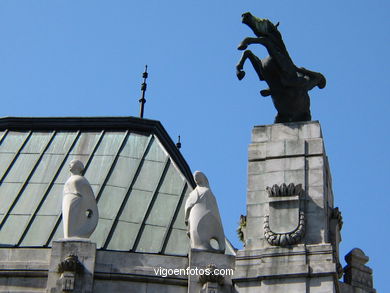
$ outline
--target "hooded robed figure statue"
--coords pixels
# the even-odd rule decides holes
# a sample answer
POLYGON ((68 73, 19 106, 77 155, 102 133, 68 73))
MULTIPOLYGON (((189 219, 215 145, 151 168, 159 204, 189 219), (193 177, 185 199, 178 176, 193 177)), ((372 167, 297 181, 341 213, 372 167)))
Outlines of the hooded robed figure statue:
POLYGON ((195 189, 190 194, 185 205, 185 222, 188 227, 188 234, 190 238, 191 249, 225 253, 225 238, 220 216, 216 200, 209 186, 208 178, 201 171, 196 171, 194 174, 194 179, 197 185, 195 189))

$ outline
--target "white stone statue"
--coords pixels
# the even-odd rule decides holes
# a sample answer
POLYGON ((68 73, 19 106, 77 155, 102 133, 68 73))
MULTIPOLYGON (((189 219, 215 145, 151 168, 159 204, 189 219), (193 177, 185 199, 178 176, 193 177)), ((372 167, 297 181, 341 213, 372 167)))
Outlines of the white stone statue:
POLYGON ((62 209, 64 237, 66 239, 88 239, 95 229, 97 225, 99 216, 98 213, 98 209, 93 191, 87 179, 81 175, 84 169, 83 163, 78 160, 72 160, 69 165, 71 174, 70 178, 66 182, 64 186, 63 193, 62 209))
POLYGON ((206 176, 201 171, 196 171, 194 174, 194 179, 197 185, 197 187, 190 194, 186 202, 185 209, 185 222, 188 227, 188 234, 190 238, 191 249, 225 253, 225 238, 220 216, 216 200, 211 190, 206 176), (212 242, 216 243, 218 247, 215 245, 212 246, 212 242))

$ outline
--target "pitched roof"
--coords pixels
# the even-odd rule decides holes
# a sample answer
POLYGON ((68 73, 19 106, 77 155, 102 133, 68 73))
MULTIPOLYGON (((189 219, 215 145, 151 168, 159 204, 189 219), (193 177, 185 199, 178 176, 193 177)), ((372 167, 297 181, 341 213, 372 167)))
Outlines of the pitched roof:
POLYGON ((182 255, 187 255, 189 243, 184 222, 184 205, 186 198, 195 186, 190 169, 159 121, 128 117, 101 117, 27 118, 5 117, 0 119, 0 246, 21 247, 49 247, 52 241, 62 238, 61 202, 63 185, 69 176, 68 163, 75 158, 81 160, 85 166, 85 176, 89 181, 94 191, 98 204, 100 218, 96 229, 91 238, 99 249, 182 255))

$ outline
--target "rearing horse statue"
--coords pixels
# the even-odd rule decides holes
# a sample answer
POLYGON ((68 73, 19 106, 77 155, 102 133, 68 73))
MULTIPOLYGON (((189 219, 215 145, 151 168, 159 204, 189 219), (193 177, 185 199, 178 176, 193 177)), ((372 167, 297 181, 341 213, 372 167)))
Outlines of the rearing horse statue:
POLYGON ((271 96, 275 107, 278 113, 275 119, 275 123, 279 123, 303 121, 311 121, 309 90, 317 86, 321 89, 325 87, 326 83, 325 77, 320 73, 308 70, 303 67, 299 68, 294 64, 289 55, 283 41, 280 33, 277 28, 279 23, 275 25, 267 19, 261 19, 254 16, 247 12, 242 15, 242 22, 250 27, 256 36, 255 38, 245 38, 239 45, 238 50, 245 50, 239 62, 236 67, 238 80, 242 80, 245 75, 243 68, 246 59, 250 60, 260 80, 265 80, 269 87, 259 92, 263 97, 271 96), (245 49, 251 44, 261 44, 266 48, 269 54, 266 58, 260 59, 249 50, 245 49))

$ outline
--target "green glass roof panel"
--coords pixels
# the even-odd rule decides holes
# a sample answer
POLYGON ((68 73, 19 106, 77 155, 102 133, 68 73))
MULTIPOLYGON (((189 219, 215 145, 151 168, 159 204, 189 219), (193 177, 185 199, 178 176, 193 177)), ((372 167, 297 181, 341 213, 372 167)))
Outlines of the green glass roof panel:
MULTIPOLYGON (((51 246, 53 241, 57 241, 64 238, 63 228, 63 224, 62 220, 61 220, 54 234, 54 235, 50 241, 49 246, 51 246)), ((45 241, 45 244, 48 239, 45 239, 44 243, 45 241)))
POLYGON ((117 225, 113 235, 106 249, 113 250, 128 251, 132 249, 135 240, 140 227, 140 223, 132 223, 121 221, 119 221, 117 225))
POLYGON ((86 170, 84 175, 87 180, 88 180, 90 184, 101 184, 104 180, 108 174, 108 172, 110 168, 114 158, 113 156, 93 156, 92 160, 90 164, 86 170))
POLYGON ((166 194, 159 193, 153 205, 153 207, 147 219, 146 223, 152 225, 164 226, 168 226, 171 219, 175 210, 179 200, 179 197, 166 194))
POLYGON ((140 160, 140 159, 119 156, 114 169, 110 176, 110 177, 107 183, 109 185, 121 187, 125 188, 128 187, 133 178, 139 164, 140 160))
POLYGON ((8 210, 12 203, 16 197, 19 191, 22 186, 22 183, 2 183, 0 186, 0 214, 5 214, 8 210))
POLYGON ((146 213, 146 211, 152 198, 152 192, 133 189, 126 203, 122 213, 119 219, 123 221, 131 222, 136 223, 141 223, 146 213))
POLYGON ((57 216, 41 216, 37 215, 22 242, 20 246, 41 246, 45 245, 48 238, 54 227, 57 216))
POLYGON ((118 151, 126 133, 124 132, 106 132, 103 137, 101 142, 100 143, 96 152, 95 151, 95 155, 115 155, 118 151))
POLYGON ((187 235, 186 230, 176 229, 172 229, 167 245, 164 252, 165 254, 180 255, 187 255, 189 251, 189 239, 187 235))
POLYGON ((21 153, 25 153, 38 154, 42 152, 46 146, 52 134, 51 132, 33 132, 32 134, 25 145, 21 151, 21 153))
POLYGON ((126 193, 126 189, 118 187, 110 186, 106 185, 103 190, 99 200, 98 203, 98 207, 99 215, 101 218, 110 219, 115 219, 115 215, 116 216, 123 201, 123 199, 126 193))
POLYGON ((149 135, 142 135, 134 133, 131 133, 128 137, 124 146, 120 154, 121 156, 137 158, 141 158, 144 152, 150 137, 149 135))
POLYGON ((42 216, 45 215, 58 216, 61 212, 62 204, 62 200, 63 184, 53 184, 45 200, 39 210, 37 214, 42 216))
POLYGON ((163 227, 147 225, 145 225, 143 232, 137 247, 136 250, 137 252, 158 253, 161 248, 163 239, 167 228, 163 227))
POLYGON ((70 153, 72 155, 86 155, 91 154, 101 134, 101 132, 82 132, 78 139, 76 144, 73 148, 70 153))
POLYGON ((137 178, 133 188, 141 190, 152 191, 154 191, 158 183, 163 171, 165 163, 154 161, 146 161, 146 159, 143 163, 142 168, 137 178))
POLYGON ((108 235, 113 224, 113 220, 99 218, 99 221, 97 225, 96 229, 91 236, 91 241, 96 243, 98 249, 100 249, 104 244, 108 235))
POLYGON ((4 182, 24 182, 26 181, 29 174, 31 173, 32 169, 37 162, 39 155, 37 154, 20 154, 7 175, 4 180, 4 182))
POLYGON ((2 177, 9 167, 10 163, 11 163, 13 158, 14 158, 15 154, 11 153, 1 153, 0 156, 0 178, 2 177))
POLYGON ((180 176, 180 174, 174 164, 170 164, 170 165, 164 178, 164 180, 159 190, 161 193, 165 193, 173 195, 181 195, 184 185, 185 182, 183 177, 180 176))
POLYGON ((17 244, 20 238, 20 237, 24 231, 27 223, 29 219, 29 215, 9 215, 8 219, 5 222, 5 223, 0 230, 0 246, 3 244, 15 246, 17 244))
POLYGON ((42 198, 46 187, 46 184, 28 184, 20 196, 16 204, 11 212, 11 214, 22 214, 29 215, 34 212, 38 204, 42 198))
POLYGON ((34 172, 34 173, 30 180, 30 183, 48 183, 52 180, 54 175, 58 169, 64 158, 64 155, 50 154, 45 154, 42 158, 34 172))
POLYGON ((182 229, 187 229, 186 225, 185 224, 185 218, 184 214, 185 210, 185 204, 189 194, 190 190, 187 189, 186 195, 185 196, 183 200, 180 208, 174 223, 173 226, 173 228, 182 229))
POLYGON ((20 147, 21 147, 28 135, 27 131, 20 132, 16 131, 9 131, 4 139, 0 145, 0 153, 4 153, 8 152, 12 153, 16 153, 20 147))
POLYGON ((147 160, 152 161, 165 162, 166 159, 168 155, 165 151, 160 143, 156 137, 154 137, 154 139, 150 148, 145 158, 147 160))
POLYGON ((74 141, 78 133, 74 132, 68 132, 64 131, 62 132, 57 132, 53 140, 50 144, 48 148, 45 153, 48 154, 66 154, 66 153, 74 141))

